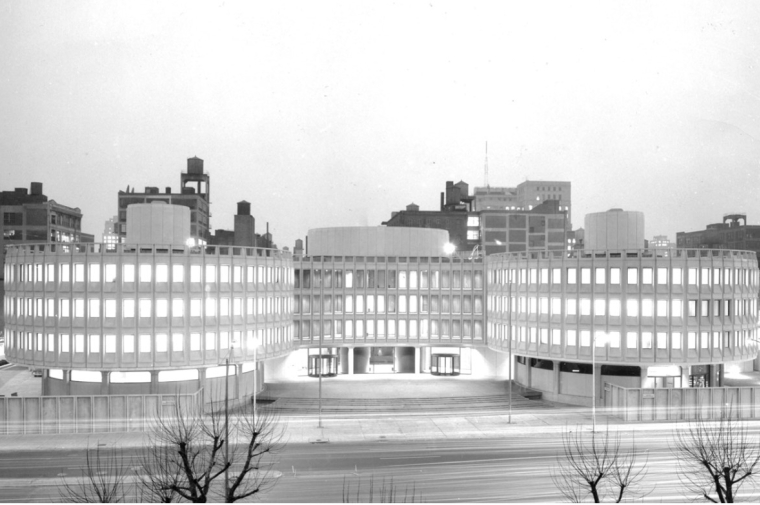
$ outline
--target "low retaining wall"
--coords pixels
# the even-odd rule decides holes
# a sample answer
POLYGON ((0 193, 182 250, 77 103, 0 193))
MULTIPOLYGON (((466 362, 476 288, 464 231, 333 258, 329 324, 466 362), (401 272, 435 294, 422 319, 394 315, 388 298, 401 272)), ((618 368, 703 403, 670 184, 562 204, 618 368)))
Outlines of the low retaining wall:
POLYGON ((0 397, 0 435, 114 432, 138 432, 147 430, 150 420, 158 415, 172 415, 177 404, 185 411, 200 410, 202 405, 202 389, 193 394, 171 395, 108 395, 86 396, 0 397))
POLYGON ((673 388, 669 389, 639 388, 626 388, 605 382, 604 389, 604 403, 607 413, 626 421, 672 421, 702 419, 720 419, 730 412, 731 417, 741 419, 760 419, 760 387, 673 388))

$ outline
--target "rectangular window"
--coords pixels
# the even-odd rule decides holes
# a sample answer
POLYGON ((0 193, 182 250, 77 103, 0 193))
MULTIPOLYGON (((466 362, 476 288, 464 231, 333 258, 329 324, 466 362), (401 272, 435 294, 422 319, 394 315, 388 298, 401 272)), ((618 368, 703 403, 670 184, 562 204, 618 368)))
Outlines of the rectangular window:
POLYGON ((691 317, 696 317, 697 315, 697 301, 695 300, 688 300, 688 315, 691 317))
POLYGON ((612 317, 621 317, 621 300, 617 299, 609 299, 609 315, 612 317))
POLYGON ((567 300, 567 315, 569 316, 573 316, 577 315, 577 300, 572 298, 568 299, 567 300))
POLYGON ((541 284, 548 284, 549 282, 549 269, 547 268, 542 268, 540 271, 540 280, 541 284))
POLYGON ((183 333, 173 333, 172 336, 172 350, 175 352, 179 352, 183 351, 184 337, 183 333))
POLYGON ((104 336, 105 342, 105 353, 110 354, 114 354, 116 351, 116 335, 112 334, 108 334, 104 336))
POLYGON ((657 302, 657 317, 667 317, 667 307, 668 305, 667 300, 658 299, 657 302))
POLYGON ((77 353, 84 353, 85 347, 85 339, 83 334, 75 334, 75 339, 74 352, 77 353))
POLYGON ((557 285, 561 285, 561 269, 559 268, 553 268, 552 271, 552 284, 557 285))
POLYGON ((60 282, 66 282, 66 283, 70 282, 70 268, 69 264, 61 264, 60 267, 60 282))
POLYGON ((167 283, 168 281, 169 272, 168 265, 164 264, 157 264, 156 267, 156 283, 167 283))
POLYGON ((128 354, 135 352, 135 339, 134 335, 128 334, 122 336, 123 353, 128 354))
POLYGON ((683 317, 683 301, 678 299, 674 299, 673 301, 672 299, 672 317, 675 318, 679 318, 683 317))
POLYGON ((569 267, 568 269, 567 267, 567 283, 570 284, 576 284, 577 282, 577 269, 573 267, 569 267))
POLYGON ((90 353, 95 354, 100 352, 100 336, 98 335, 89 335, 90 347, 89 351, 90 353))
POLYGON ((589 330, 581 330, 580 333, 580 345, 583 347, 590 347, 591 345, 591 334, 589 330))
POLYGON ((180 283, 184 282, 184 266, 180 264, 172 264, 172 282, 176 283, 180 283))
POLYGON ((672 349, 676 349, 680 350, 682 346, 681 343, 681 333, 679 332, 673 332, 671 336, 671 345, 672 349))
POLYGON ((75 299, 74 302, 74 317, 77 318, 82 318, 86 315, 84 313, 85 311, 85 303, 84 299, 75 299))
POLYGON ((642 268, 642 284, 645 285, 652 285, 653 283, 653 269, 650 267, 646 267, 642 268))
POLYGON ((233 282, 236 283, 242 283, 242 267, 240 266, 233 266, 233 282))
POLYGON ((123 283, 133 283, 135 280, 135 264, 123 264, 123 273, 122 277, 123 279, 123 283))
POLYGON ((642 349, 651 349, 652 347, 652 333, 650 332, 642 332, 642 349))
POLYGON ((561 315, 561 298, 555 297, 551 299, 551 305, 552 315, 559 316, 561 315))
POLYGON ((70 339, 68 334, 61 334, 60 337, 60 352, 65 353, 66 353, 70 352, 70 339))
POLYGON ((104 282, 109 283, 115 283, 117 275, 117 264, 105 264, 105 273, 104 282))
POLYGON ((702 268, 701 271, 700 280, 700 284, 703 285, 709 285, 710 283, 710 269, 706 268, 702 268))
POLYGON ((577 335, 576 330, 567 330, 566 335, 567 343, 565 344, 569 347, 573 347, 577 345, 577 335))
POLYGON ((179 318, 184 316, 184 300, 180 298, 173 298, 172 301, 172 317, 179 318))
POLYGON ((216 299, 211 297, 205 299, 205 317, 216 317, 216 299))
POLYGON ((675 285, 681 285, 683 281, 682 276, 682 269, 680 268, 673 268, 672 271, 672 284, 675 285))
POLYGON ((605 310, 606 300, 602 298, 598 298, 600 299, 594 299, 594 315, 597 316, 604 316, 605 314, 605 310))
POLYGON ((229 283, 230 281, 230 266, 228 265, 221 265, 220 268, 220 283, 229 283))
POLYGON ((616 331, 613 331, 609 333, 609 344, 611 348, 619 349, 621 344, 621 336, 620 332, 616 331))
POLYGON ((152 264, 139 264, 139 283, 151 283, 152 268, 152 264))
POLYGON ((632 299, 626 299, 626 317, 638 317, 638 300, 632 299))
POLYGON ((656 336, 657 348, 658 349, 667 349, 667 334, 663 332, 657 332, 656 336))
POLYGON ((603 285, 606 284, 605 273, 606 275, 606 269, 603 267, 599 267, 595 268, 595 284, 599 285, 603 285))
POLYGON ((230 313, 230 299, 228 298, 220 298, 219 301, 220 302, 219 313, 220 317, 229 317, 230 313))
POLYGON ((193 351, 200 351, 201 347, 201 334, 199 333, 191 333, 190 336, 190 350, 193 351))
POLYGON ((205 268, 205 282, 208 283, 215 283, 216 281, 216 266, 214 265, 209 265, 207 264, 205 268))
POLYGON ((590 316, 591 314, 591 300, 587 298, 584 298, 580 299, 580 310, 581 316, 590 316))
POLYGON ((66 299, 61 299, 60 302, 60 316, 62 317, 66 317, 66 318, 70 317, 70 300, 66 299))
POLYGON ((150 353, 152 349, 151 348, 151 334, 139 334, 139 349, 140 353, 150 353))
POLYGON ((84 272, 85 274, 84 264, 78 263, 74 265, 74 282, 83 282, 85 281, 84 276, 85 278, 84 272))
POLYGON ((168 351, 168 336, 165 334, 156 334, 155 337, 156 341, 155 346, 156 344, 156 352, 160 352, 163 353, 168 351))
POLYGON ((691 285, 696 285, 697 283, 697 269, 695 268, 688 268, 688 272, 687 270, 688 276, 688 284, 691 285))
POLYGON ((201 281, 201 266, 199 265, 191 265, 190 268, 190 282, 195 283, 200 283, 201 281))
POLYGON ((100 318, 100 299, 89 299, 88 316, 90 318, 100 318))
POLYGON ((641 309, 642 309, 641 313, 642 317, 653 317, 654 308, 653 299, 643 299, 641 302, 641 309))
POLYGON ((216 334, 213 332, 208 332, 206 333, 205 344, 205 349, 208 350, 214 350, 216 347, 216 334))
POLYGON ((626 335, 626 347, 629 349, 633 349, 637 348, 637 343, 638 337, 636 332, 627 332, 626 335))
POLYGON ((638 268, 633 267, 628 267, 627 270, 627 284, 630 285, 637 285, 638 283, 638 268))
POLYGON ((581 283, 584 284, 590 284, 591 282, 591 269, 587 267, 583 267, 582 269, 581 267, 581 283))
POLYGON ((659 268, 658 266, 657 271, 657 284, 660 285, 667 285, 668 283, 668 269, 666 268, 659 268))
POLYGON ((168 317, 168 299, 156 299, 156 317, 161 318, 168 317))
POLYGON ((100 263, 89 263, 88 281, 91 283, 100 283, 100 263))
POLYGON ((610 284, 613 285, 619 285, 620 283, 620 268, 618 267, 614 267, 610 268, 610 284))
POLYGON ((151 318, 151 299, 139 299, 139 318, 151 318))

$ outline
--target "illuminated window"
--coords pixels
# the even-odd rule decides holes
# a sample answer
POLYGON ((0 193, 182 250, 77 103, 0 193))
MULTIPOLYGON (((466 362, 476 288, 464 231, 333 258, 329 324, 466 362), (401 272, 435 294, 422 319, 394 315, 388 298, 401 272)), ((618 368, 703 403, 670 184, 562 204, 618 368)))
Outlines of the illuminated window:
POLYGON ((205 282, 208 283, 215 283, 216 281, 216 266, 214 265, 206 265, 205 270, 205 282))
POLYGON ((621 340, 621 336, 620 332, 616 331, 613 331, 609 333, 609 346, 616 349, 620 348, 621 340))
POLYGON ((89 299, 88 314, 89 318, 100 318, 100 299, 89 299))
POLYGON ((135 280, 135 265, 131 264, 124 264, 123 267, 123 283, 133 283, 135 280))
POLYGON ((156 299, 156 317, 163 318, 168 317, 168 299, 156 299))
POLYGON ((215 333, 211 332, 207 332, 206 334, 205 343, 205 349, 208 350, 213 350, 215 349, 216 341, 215 343, 216 337, 215 333))
POLYGON ((629 317, 638 317, 638 301, 634 299, 626 299, 626 315, 629 317))
POLYGON ((573 347, 577 345, 577 335, 576 330, 567 330, 566 335, 567 342, 566 343, 567 346, 573 346, 573 347))
POLYGON ((580 301, 580 312, 582 316, 590 316, 591 314, 591 300, 587 298, 582 298, 580 301))
POLYGON ((190 350, 193 351, 200 351, 201 347, 201 334, 199 333, 191 333, 190 338, 190 350))
POLYGON ((74 282, 83 282, 85 281, 84 276, 85 269, 84 268, 84 264, 79 263, 75 263, 77 264, 74 264, 74 282))
POLYGON ((151 317, 151 299, 139 299, 139 318, 147 318, 151 317))
POLYGON ((220 301, 219 313, 220 317, 229 317, 230 313, 230 299, 228 298, 223 298, 219 299, 219 303, 220 301))
POLYGON ((612 267, 614 268, 610 268, 610 284, 613 285, 619 285, 620 283, 620 268, 618 267, 612 267))
POLYGON ((242 267, 240 266, 234 266, 233 269, 233 282, 236 283, 241 283, 242 281, 242 267))
POLYGON ((223 331, 221 332, 220 333, 220 342, 219 346, 220 350, 225 349, 229 349, 230 345, 229 336, 229 332, 223 331))
POLYGON ((233 301, 233 315, 236 316, 241 316, 242 314, 242 299, 240 298, 235 298, 233 301))
POLYGON ((139 349, 140 353, 151 353, 151 334, 139 334, 139 349))
POLYGON ((642 317, 653 317, 653 311, 654 305, 652 299, 643 299, 641 302, 641 313, 642 317))
POLYGON ((156 346, 156 352, 168 352, 168 338, 166 334, 155 334, 156 346))
POLYGON ((605 316, 606 300, 602 298, 596 298, 598 299, 594 299, 594 315, 597 316, 605 316))
POLYGON ((74 317, 79 318, 83 318, 84 316, 85 308, 85 304, 84 299, 75 299, 74 302, 74 317))
POLYGON ((630 349, 634 349, 637 348, 637 344, 638 336, 636 332, 627 332, 626 335, 626 347, 630 349))
POLYGON ((679 299, 676 299, 672 300, 672 317, 677 318, 679 318, 683 316, 683 301, 679 299))
POLYGON ((105 264, 105 273, 104 282, 108 283, 112 283, 116 282, 117 272, 117 265, 113 264, 105 264))
POLYGON ((53 334, 48 334, 47 337, 47 351, 50 352, 54 352, 55 339, 55 335, 53 334))
POLYGON ((229 283, 230 281, 230 266, 228 265, 221 265, 220 268, 220 282, 223 283, 229 283))
POLYGON ((696 332, 688 332, 687 335, 688 345, 688 349, 695 350, 696 348, 696 332))
POLYGON ((90 347, 89 352, 94 354, 100 352, 100 336, 98 335, 89 335, 89 337, 90 347))
POLYGON ((216 317, 216 299, 211 297, 205 299, 205 317, 216 317))
POLYGON ((638 283, 638 269, 634 267, 635 268, 627 268, 627 284, 632 285, 637 285, 638 283))
POLYGON ((478 216, 468 216, 467 221, 467 226, 470 227, 479 227, 480 225, 480 217, 478 216))
POLYGON ((667 300, 658 299, 660 300, 657 300, 657 316, 660 317, 667 317, 667 307, 668 305, 667 300))
POLYGON ((172 264, 172 282, 177 283, 184 282, 184 266, 180 264, 172 264))
POLYGON ((70 317, 70 300, 66 299, 61 299, 60 302, 60 316, 63 317, 70 317))
POLYGON ((645 285, 652 285, 653 283, 653 269, 650 267, 644 267, 646 268, 642 268, 642 284, 645 285))
POLYGON ((96 263, 89 263, 89 282, 94 283, 100 283, 100 264, 96 263))
POLYGON ((201 266, 199 265, 191 265, 190 268, 190 282, 196 283, 200 283, 201 281, 201 266))
POLYGON ((172 350, 175 352, 179 352, 183 351, 184 343, 184 335, 181 333, 173 333, 172 336, 172 350))
POLYGON ((672 281, 673 285, 681 285, 683 281, 682 276, 682 269, 680 268, 673 268, 672 271, 672 281))
POLYGON ((139 264, 139 281, 142 283, 147 283, 151 282, 152 265, 148 264, 139 264))
POLYGON ((173 298, 172 301, 172 317, 179 318, 184 317, 184 300, 181 298, 173 298))
POLYGON ((581 330, 580 333, 580 343, 582 347, 590 347, 591 345, 591 334, 589 330, 581 330))
POLYGON ((657 268, 657 284, 660 285, 667 285, 668 283, 668 269, 666 268, 657 268))
POLYGON ((61 264, 60 267, 60 282, 66 282, 66 283, 70 282, 70 268, 69 264, 61 264))
POLYGON ((642 349, 651 349, 652 347, 652 333, 650 332, 642 332, 641 336, 642 338, 642 346, 641 344, 642 349))
POLYGON ((577 270, 578 269, 570 267, 572 268, 567 268, 567 283, 570 284, 576 284, 577 280, 577 270))
POLYGON ((567 315, 572 316, 578 315, 577 314, 577 301, 578 300, 570 298, 572 299, 567 299, 566 303, 567 309, 567 315))
POLYGON ((164 264, 157 264, 156 267, 156 282, 163 283, 168 282, 168 265, 164 264))
POLYGON ((681 349, 681 333, 679 332, 673 332, 671 338, 671 345, 672 349, 681 349))
POLYGON ((116 335, 112 334, 108 334, 104 336, 105 340, 105 353, 112 354, 116 352, 116 335))
POLYGON ((84 335, 82 334, 76 334, 75 337, 74 342, 75 340, 74 351, 76 353, 83 353, 85 348, 85 342, 84 335))
POLYGON ((606 278, 605 280, 606 274, 606 269, 603 267, 598 267, 596 268, 595 269, 595 284, 600 285, 604 285, 606 282, 606 278))
POLYGON ((65 353, 71 352, 70 351, 70 336, 67 334, 61 334, 60 337, 60 352, 65 353))

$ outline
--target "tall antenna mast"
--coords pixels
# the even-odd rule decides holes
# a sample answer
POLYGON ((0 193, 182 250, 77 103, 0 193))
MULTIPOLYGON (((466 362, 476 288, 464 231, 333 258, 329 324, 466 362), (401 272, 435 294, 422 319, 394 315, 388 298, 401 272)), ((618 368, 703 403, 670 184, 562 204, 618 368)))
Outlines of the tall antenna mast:
POLYGON ((488 177, 488 165, 487 146, 487 142, 486 140, 485 147, 485 159, 484 174, 485 184, 486 188, 490 188, 488 177))

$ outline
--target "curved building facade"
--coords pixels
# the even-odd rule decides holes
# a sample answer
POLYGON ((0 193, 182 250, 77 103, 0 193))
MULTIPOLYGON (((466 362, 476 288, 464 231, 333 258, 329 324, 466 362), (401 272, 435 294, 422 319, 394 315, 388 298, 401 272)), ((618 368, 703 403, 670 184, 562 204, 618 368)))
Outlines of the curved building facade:
POLYGON ((602 380, 630 387, 683 387, 705 385, 719 381, 719 368, 723 363, 750 360, 756 356, 758 272, 755 254, 748 251, 678 249, 671 252, 654 250, 588 251, 500 254, 488 257, 488 347, 517 354, 517 380, 542 392, 549 398, 576 403, 590 402, 592 375, 601 397, 602 380))
POLYGON ((224 360, 230 359, 229 375, 236 375, 235 395, 251 394, 256 362, 284 355, 293 350, 292 311, 293 275, 291 254, 268 249, 233 247, 198 247, 145 245, 47 244, 8 247, 5 269, 6 356, 10 361, 43 370, 43 395, 171 392, 206 388, 211 391, 225 376, 224 360))

